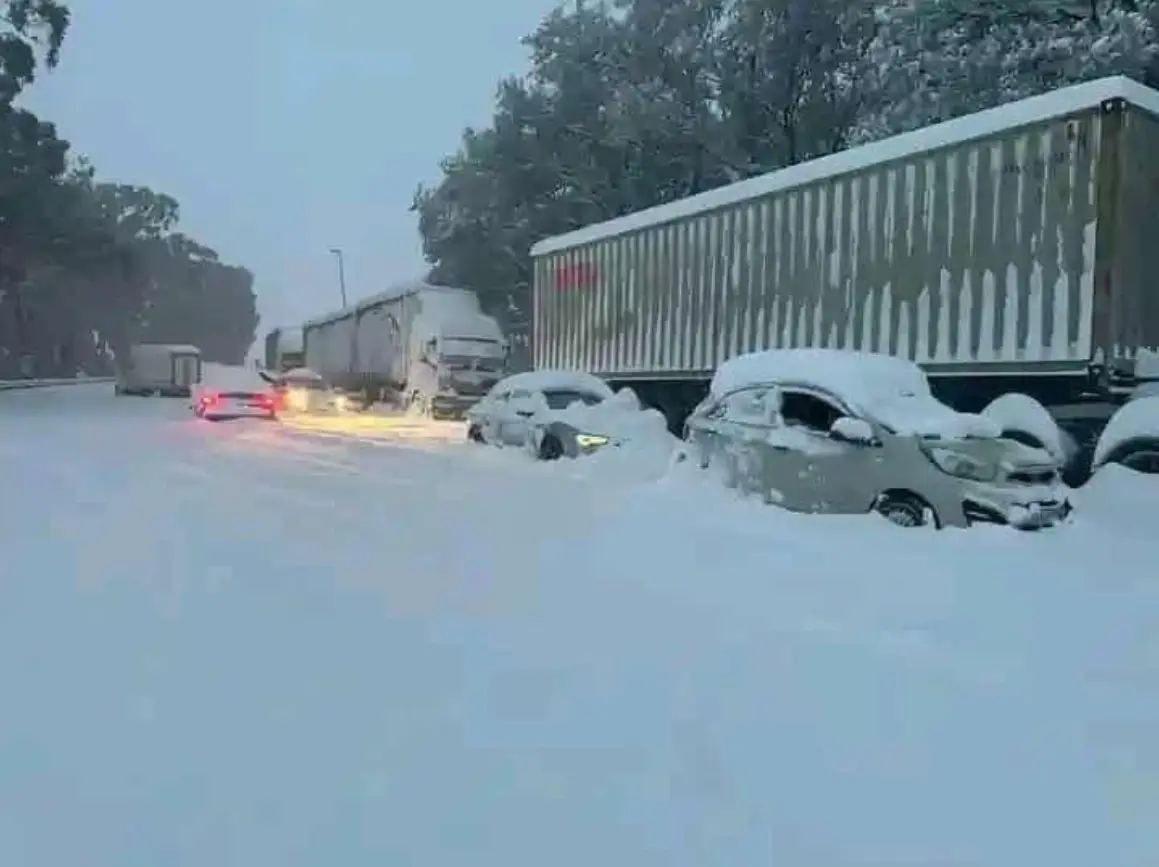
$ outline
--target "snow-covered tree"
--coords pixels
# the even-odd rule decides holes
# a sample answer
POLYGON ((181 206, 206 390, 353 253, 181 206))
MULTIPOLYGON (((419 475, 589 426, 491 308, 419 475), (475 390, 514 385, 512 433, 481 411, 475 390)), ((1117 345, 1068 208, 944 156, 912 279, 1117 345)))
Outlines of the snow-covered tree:
POLYGON ((862 76, 873 96, 850 133, 853 140, 861 141, 909 130, 1069 84, 1113 74, 1125 74, 1145 81, 1155 64, 1159 42, 1159 5, 1153 0, 1071 3, 1053 0, 888 0, 877 12, 878 30, 866 53, 862 76))

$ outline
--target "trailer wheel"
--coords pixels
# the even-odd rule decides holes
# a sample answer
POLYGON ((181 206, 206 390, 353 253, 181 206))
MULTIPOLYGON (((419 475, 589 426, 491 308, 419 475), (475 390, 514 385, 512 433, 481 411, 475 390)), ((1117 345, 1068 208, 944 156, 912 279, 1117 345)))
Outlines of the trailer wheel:
POLYGON ((481 444, 485 443, 481 430, 477 425, 472 425, 468 428, 467 437, 470 442, 481 444))

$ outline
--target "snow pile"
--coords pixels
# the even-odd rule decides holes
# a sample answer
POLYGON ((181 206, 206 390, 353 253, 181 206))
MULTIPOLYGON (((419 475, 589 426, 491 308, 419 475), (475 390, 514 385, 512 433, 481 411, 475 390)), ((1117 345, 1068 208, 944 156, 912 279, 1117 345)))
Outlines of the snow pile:
POLYGON ((1157 534, 1126 536, 1091 520, 1033 536, 993 530, 917 534, 879 521, 794 515, 672 477, 609 494, 609 486, 480 460, 465 448, 431 451, 312 439, 278 425, 188 426, 111 399, 105 389, 16 397, 0 429, 0 679, 5 689, 0 725, 0 864, 135 867, 402 865, 546 867, 1138 867, 1159 864, 1159 671, 1157 534))
POLYGON ((1004 432, 1011 431, 1026 434, 1038 441, 1054 459, 1060 463, 1068 462, 1076 447, 1064 434, 1054 419, 1041 403, 1028 395, 1012 392, 1001 396, 990 403, 983 411, 982 415, 991 419, 1004 432))
MULTIPOLYGON (((1093 525, 1121 536, 1132 536, 1141 541, 1153 543, 1159 523, 1159 486, 1153 476, 1140 473, 1119 465, 1111 464, 1102 468, 1081 488, 1070 493, 1076 508, 1074 520, 1080 524, 1093 525)), ((1159 551, 1157 551, 1150 570, 1153 575, 1159 569, 1159 551)))
POLYGON ((681 442, 668 431, 666 419, 658 410, 643 407, 634 391, 625 387, 602 403, 589 406, 578 402, 563 410, 550 412, 552 418, 572 425, 583 432, 607 436, 618 444, 602 448, 574 464, 569 470, 582 477, 601 476, 626 481, 642 481, 660 478, 670 467, 674 451, 681 442))
POLYGON ((1093 457, 1093 467, 1098 469, 1120 445, 1137 438, 1159 438, 1159 396, 1147 396, 1128 402, 1115 413, 1100 436, 1093 457))

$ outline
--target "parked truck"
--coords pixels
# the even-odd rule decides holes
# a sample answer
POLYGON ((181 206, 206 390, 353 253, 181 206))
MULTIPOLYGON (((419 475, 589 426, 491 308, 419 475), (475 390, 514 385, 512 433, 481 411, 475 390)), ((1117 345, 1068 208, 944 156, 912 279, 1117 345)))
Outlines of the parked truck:
POLYGON ((281 373, 304 366, 305 359, 303 333, 301 328, 284 328, 280 327, 272 330, 266 335, 263 360, 266 371, 281 373))
MULTIPOLYGON (((733 354, 773 347, 835 347, 890 353, 916 361, 926 369, 937 395, 960 411, 980 411, 1004 393, 1021 393, 1047 409, 1075 446, 1075 473, 1083 473, 1100 432, 1121 403, 1158 370, 1143 370, 1159 341, 1159 94, 1126 78, 1109 78, 1074 86, 880 141, 542 241, 534 247, 534 365, 592 371, 665 412, 675 430, 703 395, 715 366, 733 354)), ((1159 429, 1136 437, 1128 450, 1145 461, 1159 456, 1159 429)), ((1031 443, 1042 438, 1010 431, 1031 443)))
POLYGON ((419 281, 401 285, 343 310, 310 321, 304 325, 305 366, 316 371, 340 387, 361 392, 367 402, 382 401, 399 404, 417 412, 437 417, 460 417, 505 374, 510 346, 496 320, 482 312, 476 293, 465 289, 435 286, 419 281))
POLYGON ((190 397, 193 389, 202 380, 202 359, 200 350, 196 346, 172 344, 140 343, 131 345, 124 357, 117 357, 115 366, 117 374, 114 389, 115 395, 190 397))

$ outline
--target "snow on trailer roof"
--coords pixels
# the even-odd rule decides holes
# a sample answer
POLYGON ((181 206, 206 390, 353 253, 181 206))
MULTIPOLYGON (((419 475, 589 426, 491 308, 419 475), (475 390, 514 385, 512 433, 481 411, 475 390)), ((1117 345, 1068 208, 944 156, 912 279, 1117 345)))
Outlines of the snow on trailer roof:
POLYGON ((377 294, 361 299, 346 307, 312 318, 303 324, 302 329, 313 328, 342 320, 358 314, 369 308, 418 292, 428 291, 446 294, 457 293, 473 294, 472 290, 456 287, 440 286, 432 284, 420 279, 400 283, 377 294))
POLYGON ((925 395, 930 393, 928 379, 920 367, 909 360, 882 354, 846 350, 819 349, 780 349, 760 351, 737 356, 722 363, 715 373, 710 388, 713 395, 720 395, 753 385, 781 382, 810 383, 837 394, 854 398, 878 396, 884 393, 925 395))
POLYGON ((1070 115, 1114 99, 1122 99, 1159 117, 1159 93, 1126 77, 1115 76, 1079 84, 1021 100, 857 147, 614 219, 543 240, 532 246, 531 255, 537 257, 695 215, 813 182, 992 135, 1000 132, 1070 115))

